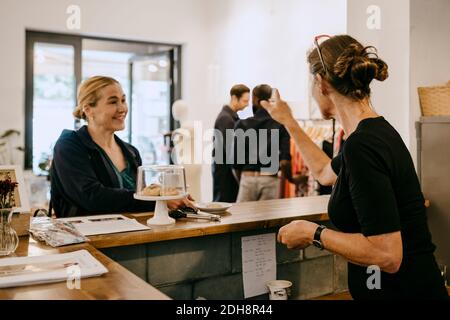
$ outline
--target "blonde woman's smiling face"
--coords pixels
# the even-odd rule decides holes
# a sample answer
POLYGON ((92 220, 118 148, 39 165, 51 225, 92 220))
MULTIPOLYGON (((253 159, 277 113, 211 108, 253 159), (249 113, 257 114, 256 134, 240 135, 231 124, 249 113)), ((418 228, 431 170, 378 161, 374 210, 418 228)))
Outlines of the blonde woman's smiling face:
POLYGON ((95 106, 86 108, 85 112, 89 121, 89 124, 97 127, 101 127, 103 130, 116 132, 125 129, 125 120, 128 112, 128 108, 125 95, 122 88, 119 84, 112 84, 100 90, 99 94, 100 98, 95 106))

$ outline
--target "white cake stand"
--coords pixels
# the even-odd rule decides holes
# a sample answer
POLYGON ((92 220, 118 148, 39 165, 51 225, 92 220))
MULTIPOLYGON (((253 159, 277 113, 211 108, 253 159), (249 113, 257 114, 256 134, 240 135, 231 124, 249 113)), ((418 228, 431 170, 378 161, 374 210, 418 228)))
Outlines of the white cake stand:
POLYGON ((170 225, 175 223, 175 219, 169 217, 167 203, 168 200, 177 200, 182 199, 188 196, 187 193, 179 195, 173 196, 147 196, 139 195, 135 193, 134 198, 138 200, 149 201, 156 201, 155 210, 153 218, 147 219, 147 226, 157 226, 170 225))

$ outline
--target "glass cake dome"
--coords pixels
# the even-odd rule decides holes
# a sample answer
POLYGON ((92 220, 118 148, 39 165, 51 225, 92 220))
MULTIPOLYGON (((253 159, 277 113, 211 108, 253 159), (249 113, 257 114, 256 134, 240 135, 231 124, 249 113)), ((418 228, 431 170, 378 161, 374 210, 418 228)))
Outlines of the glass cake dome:
POLYGON ((138 168, 137 187, 137 194, 141 200, 146 200, 145 197, 149 200, 158 200, 158 198, 165 198, 168 200, 182 198, 187 195, 186 189, 185 170, 183 166, 171 165, 153 165, 151 166, 142 166, 138 168))
POLYGON ((169 225, 175 223, 174 219, 168 216, 167 200, 172 200, 181 199, 187 197, 185 170, 183 166, 173 165, 153 165, 151 166, 142 166, 138 168, 137 185, 136 192, 134 196, 135 199, 147 201, 156 201, 154 216, 147 221, 147 225, 152 226, 158 226, 169 225))

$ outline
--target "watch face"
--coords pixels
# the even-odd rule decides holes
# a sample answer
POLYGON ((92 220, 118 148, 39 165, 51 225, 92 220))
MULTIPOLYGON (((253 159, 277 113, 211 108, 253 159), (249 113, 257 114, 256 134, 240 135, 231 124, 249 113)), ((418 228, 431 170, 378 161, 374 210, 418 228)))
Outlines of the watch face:
POLYGON ((313 240, 313 245, 317 247, 318 248, 322 249, 323 247, 321 242, 317 240, 313 240))

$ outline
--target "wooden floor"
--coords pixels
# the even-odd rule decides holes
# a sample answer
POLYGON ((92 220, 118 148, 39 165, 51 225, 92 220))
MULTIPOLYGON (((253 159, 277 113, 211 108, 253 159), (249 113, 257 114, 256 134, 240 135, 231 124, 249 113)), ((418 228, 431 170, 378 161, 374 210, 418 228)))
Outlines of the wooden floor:
POLYGON ((324 296, 312 299, 313 300, 353 300, 349 292, 343 292, 341 293, 329 295, 324 296))

